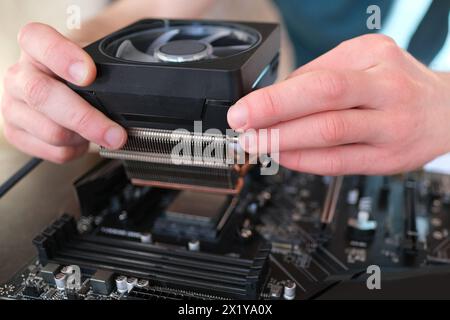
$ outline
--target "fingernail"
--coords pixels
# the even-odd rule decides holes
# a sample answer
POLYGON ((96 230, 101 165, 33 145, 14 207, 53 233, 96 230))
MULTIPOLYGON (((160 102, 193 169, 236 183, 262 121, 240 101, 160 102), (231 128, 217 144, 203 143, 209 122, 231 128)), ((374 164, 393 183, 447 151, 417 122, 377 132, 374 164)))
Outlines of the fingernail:
POLYGON ((107 143, 108 147, 116 149, 121 147, 125 138, 124 135, 124 131, 122 128, 118 127, 110 127, 112 128, 108 129, 104 137, 104 139, 107 143))
POLYGON ((88 71, 86 66, 84 62, 79 61, 74 63, 70 65, 69 69, 69 73, 73 81, 78 84, 83 83, 87 76, 88 71))
POLYGON ((246 107, 242 105, 236 104, 229 109, 228 114, 228 121, 230 126, 234 129, 238 131, 246 126, 248 116, 248 112, 246 107))

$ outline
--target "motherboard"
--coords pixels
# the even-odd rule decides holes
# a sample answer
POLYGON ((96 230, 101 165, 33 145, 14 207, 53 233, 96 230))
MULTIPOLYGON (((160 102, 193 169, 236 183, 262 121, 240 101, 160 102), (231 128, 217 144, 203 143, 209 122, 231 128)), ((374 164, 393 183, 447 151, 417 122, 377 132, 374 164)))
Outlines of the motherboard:
MULTIPOLYGON (((422 279, 424 275, 446 274, 450 268, 450 244, 448 232, 450 224, 450 176, 423 172, 387 177, 324 177, 299 173, 281 169, 277 175, 261 176, 256 172, 249 172, 242 190, 238 195, 202 193, 131 185, 119 160, 108 160, 101 163, 74 183, 82 213, 77 220, 68 211, 34 238, 37 255, 7 283, 0 286, 0 298, 26 300, 133 300, 178 299, 201 300, 221 299, 286 300, 328 298, 327 294, 346 284, 359 289, 353 292, 345 291, 349 297, 362 298, 358 292, 370 292, 366 282, 369 266, 380 268, 382 274, 381 285, 388 289, 390 280, 402 294, 395 293, 397 298, 406 297, 415 278, 422 279)), ((447 276, 430 285, 437 287, 447 276)))

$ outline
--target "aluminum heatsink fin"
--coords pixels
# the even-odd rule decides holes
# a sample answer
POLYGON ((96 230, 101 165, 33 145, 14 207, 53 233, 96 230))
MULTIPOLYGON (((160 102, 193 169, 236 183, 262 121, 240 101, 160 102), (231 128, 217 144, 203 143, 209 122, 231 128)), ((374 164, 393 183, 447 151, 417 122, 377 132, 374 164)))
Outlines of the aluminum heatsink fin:
POLYGON ((245 153, 238 147, 237 138, 220 135, 198 135, 188 132, 178 133, 166 130, 131 128, 128 133, 128 141, 122 149, 114 151, 101 149, 100 153, 103 157, 123 160, 128 176, 134 184, 155 186, 176 189, 184 189, 231 194, 239 193, 243 183, 242 176, 248 168, 248 160, 245 153), (186 153, 181 155, 172 151, 181 145, 186 153))

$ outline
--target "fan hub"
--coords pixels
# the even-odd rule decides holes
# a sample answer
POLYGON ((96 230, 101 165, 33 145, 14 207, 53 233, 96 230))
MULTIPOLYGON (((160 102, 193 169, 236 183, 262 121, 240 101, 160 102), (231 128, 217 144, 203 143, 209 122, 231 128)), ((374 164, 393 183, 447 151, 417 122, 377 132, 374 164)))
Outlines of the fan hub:
POLYGON ((197 61, 202 60, 212 55, 213 50, 212 46, 208 43, 198 40, 176 40, 164 44, 160 46, 155 50, 154 54, 155 58, 165 62, 182 62, 197 61))

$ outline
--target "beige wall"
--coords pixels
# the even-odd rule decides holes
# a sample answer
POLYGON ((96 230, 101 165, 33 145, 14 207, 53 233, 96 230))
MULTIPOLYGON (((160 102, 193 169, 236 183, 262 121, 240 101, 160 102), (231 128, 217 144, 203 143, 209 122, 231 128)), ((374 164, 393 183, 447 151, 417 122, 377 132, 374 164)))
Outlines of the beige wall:
MULTIPOLYGON (((17 33, 21 26, 31 21, 37 21, 50 24, 63 33, 67 33, 66 22, 66 11, 68 6, 74 4, 80 5, 83 18, 86 18, 98 12, 107 1, 105 0, 0 0, 0 21, 2 21, 2 28, 0 28, 0 41, 1 45, 0 56, 0 78, 3 79, 3 75, 7 68, 17 60, 19 53, 16 40, 17 33)), ((205 17, 209 18, 220 19, 248 20, 261 21, 279 21, 278 16, 276 11, 268 0, 223 0, 218 2, 205 17)), ((282 78, 288 73, 291 68, 290 49, 285 36, 283 41, 282 62, 280 68, 280 74, 282 78)), ((2 93, 3 87, 0 85, 0 96, 2 93)))

